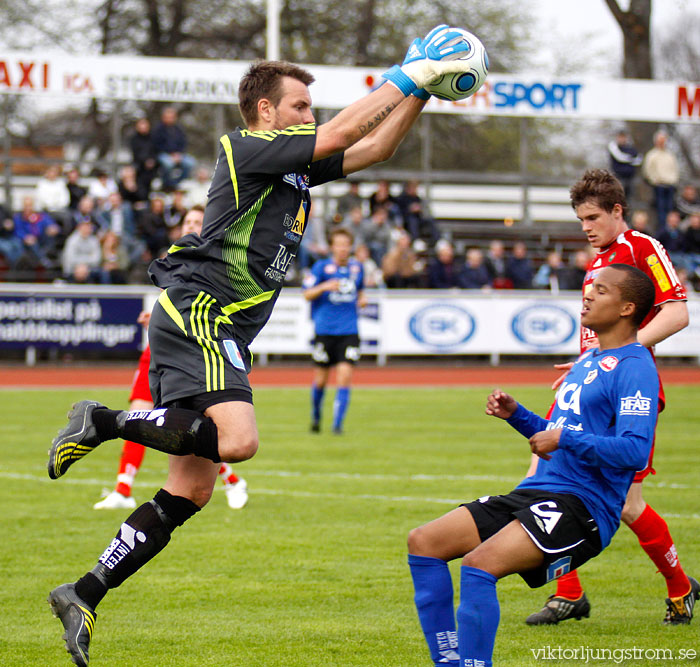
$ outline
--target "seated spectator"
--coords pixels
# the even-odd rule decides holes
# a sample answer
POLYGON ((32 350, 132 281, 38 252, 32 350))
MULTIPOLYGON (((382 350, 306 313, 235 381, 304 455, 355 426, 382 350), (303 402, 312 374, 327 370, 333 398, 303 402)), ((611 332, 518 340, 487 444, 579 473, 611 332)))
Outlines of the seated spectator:
POLYGON ((560 280, 560 289, 569 290, 581 291, 583 284, 592 255, 591 249, 587 250, 580 250, 574 253, 573 258, 573 262, 565 274, 560 280))
POLYGON ((48 213, 61 227, 66 234, 70 232, 70 216, 69 212, 70 194, 65 182, 59 178, 61 169, 56 165, 50 165, 44 175, 37 183, 35 190, 35 205, 38 210, 48 213))
POLYGON ((657 233, 656 237, 666 250, 672 262, 676 269, 683 268, 687 268, 687 261, 685 255, 687 248, 687 242, 686 235, 681 228, 681 217, 679 212, 674 209, 667 214, 666 221, 666 225, 657 233))
POLYGON ((392 226, 399 226, 401 223, 401 217, 400 212, 396 203, 396 198, 390 192, 390 186, 388 181, 383 179, 377 182, 377 189, 369 198, 370 215, 378 206, 384 206, 387 210, 389 214, 389 220, 392 226))
POLYGON ((102 239, 101 248, 100 282, 103 284, 126 284, 130 263, 128 254, 121 242, 120 236, 110 230, 105 233, 102 239))
POLYGON ((507 277, 507 273, 505 247, 502 241, 496 239, 491 242, 484 261, 489 275, 490 282, 493 288, 498 289, 513 289, 512 281, 507 277))
POLYGON ((700 277, 700 214, 693 214, 688 217, 688 226, 685 232, 685 242, 687 267, 690 273, 700 277))
POLYGON ((153 196, 150 201, 150 207, 139 219, 140 235, 144 240, 153 258, 159 257, 161 253, 168 248, 170 244, 168 236, 168 230, 165 218, 165 203, 163 197, 153 196))
POLYGON ((336 199, 336 215, 343 219, 347 216, 351 209, 358 207, 364 212, 364 201, 359 193, 360 181, 348 181, 348 191, 336 199))
POLYGON ((353 207, 348 213, 346 217, 339 221, 335 215, 333 219, 333 225, 329 231, 330 234, 335 225, 339 226, 347 230, 352 234, 355 244, 361 243, 365 243, 364 234, 367 225, 360 207, 353 207))
POLYGON ((161 121, 154 130, 152 137, 161 171, 164 190, 172 190, 183 180, 187 178, 195 165, 194 157, 186 153, 187 141, 185 132, 177 122, 178 118, 177 111, 172 107, 165 107, 161 115, 161 121))
POLYGON ((9 211, 2 205, 0 205, 0 254, 4 259, 5 263, 9 269, 13 269, 23 252, 23 244, 19 237, 15 234, 15 224, 9 211))
POLYGON ((184 199, 184 190, 176 189, 172 194, 172 198, 170 204, 166 209, 166 224, 171 229, 174 227, 181 225, 185 215, 189 209, 185 206, 184 199))
POLYGON ((77 210, 80 201, 87 193, 87 188, 82 186, 80 183, 80 174, 77 168, 72 167, 67 171, 66 178, 66 187, 69 193, 69 203, 68 207, 71 212, 77 210))
POLYGON ((206 206, 208 198, 208 193, 211 183, 211 176, 209 170, 205 167, 199 167, 196 171, 194 180, 189 180, 182 183, 183 188, 185 192, 185 203, 188 209, 195 205, 206 206))
POLYGON ((124 165, 120 171, 118 183, 118 191, 123 201, 129 205, 134 213, 138 214, 138 212, 145 210, 148 206, 149 191, 144 185, 138 181, 136 169, 131 165, 124 165))
POLYGON ((82 284, 87 283, 96 283, 100 281, 100 270, 102 255, 100 242, 96 235, 93 223, 88 220, 82 220, 73 232, 68 236, 62 252, 62 277, 69 282, 82 284))
POLYGON ((379 265, 391 245, 393 230, 388 221, 388 210, 384 207, 377 207, 370 217, 362 221, 360 238, 356 240, 356 246, 359 244, 364 244, 368 246, 372 259, 379 265))
POLYGON ((459 282, 459 286, 466 289, 482 289, 490 286, 489 275, 484 260, 483 252, 478 248, 469 248, 466 254, 466 262, 461 274, 459 282))
POLYGON ((108 223, 104 216, 95 208, 95 200, 89 195, 85 195, 80 201, 77 210, 73 213, 72 229, 76 228, 80 222, 87 221, 91 222, 96 230, 105 229, 108 227, 108 223))
POLYGON ((547 256, 546 262, 542 264, 536 273, 532 283, 535 288, 548 289, 556 294, 560 289, 565 289, 561 283, 566 280, 565 276, 567 269, 560 254, 555 251, 551 251, 547 256))
POLYGON ((514 244, 512 254, 507 260, 507 277, 512 281, 514 289, 530 289, 532 286, 532 281, 534 274, 532 263, 528 255, 527 247, 524 242, 519 241, 514 244))
POLYGON ((700 197, 698 194, 697 188, 691 184, 686 184, 676 196, 675 207, 680 214, 682 220, 693 214, 700 214, 700 197))
POLYGON ((139 188, 145 192, 147 197, 150 195, 152 182, 156 176, 158 171, 158 163, 157 154, 152 135, 150 122, 146 117, 137 119, 135 126, 135 131, 130 140, 130 146, 132 153, 133 165, 136 170, 136 176, 139 188))
POLYGON ((368 246, 364 244, 360 244, 356 246, 354 255, 357 261, 361 263, 363 268, 364 288, 383 288, 385 285, 382 271, 377 264, 371 257, 368 246))
POLYGON ((390 288, 417 288, 422 286, 424 266, 417 254, 412 248, 410 235, 404 230, 400 230, 392 246, 385 255, 382 262, 382 270, 386 286, 390 288))
POLYGON ((646 210, 638 209, 633 212, 630 221, 630 228, 634 230, 647 235, 651 235, 649 216, 648 212, 646 210))
POLYGON ((423 200, 418 194, 418 181, 414 180, 410 180, 405 183, 402 193, 395 199, 401 216, 402 225, 409 233, 413 239, 421 238, 433 242, 437 240, 439 236, 438 232, 437 225, 431 216, 423 200))
POLYGON ((98 231, 101 234, 107 231, 111 231, 121 237, 128 236, 133 237, 136 231, 133 211, 129 203, 125 202, 119 192, 110 194, 105 204, 100 210, 101 218, 101 225, 98 231))
POLYGON ((88 195, 93 198, 95 204, 99 209, 105 204, 110 194, 118 191, 117 183, 102 169, 95 169, 93 178, 90 182, 88 189, 88 195))
POLYGON ((26 195, 23 200, 23 207, 21 212, 15 214, 14 219, 15 234, 23 244, 23 253, 17 262, 24 264, 23 268, 33 268, 39 265, 50 269, 53 265, 54 254, 57 249, 58 240, 61 230, 51 216, 44 212, 37 212, 34 207, 34 198, 26 195))
POLYGON ((460 286, 461 275, 464 269, 462 263, 456 260, 454 249, 451 243, 445 239, 441 239, 436 243, 435 250, 435 256, 429 260, 427 271, 428 275, 428 287, 438 289, 448 289, 460 286))

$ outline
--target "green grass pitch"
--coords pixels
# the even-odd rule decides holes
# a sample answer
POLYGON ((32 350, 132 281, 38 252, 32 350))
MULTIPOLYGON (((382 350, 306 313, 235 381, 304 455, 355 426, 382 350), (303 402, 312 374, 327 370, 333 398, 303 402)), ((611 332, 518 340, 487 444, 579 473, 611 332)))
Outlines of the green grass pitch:
MULTIPOLYGON (((409 529, 444 513, 461 501, 512 489, 528 468, 528 444, 503 422, 483 415, 486 388, 354 389, 344 436, 308 433, 308 391, 265 388, 255 392, 262 448, 254 459, 235 468, 248 480, 251 498, 244 511, 229 510, 220 484, 208 507, 174 534, 169 547, 100 604, 91 653, 93 666, 147 667, 221 665, 240 667, 427 667, 430 663, 414 610, 404 541, 409 529)), ((49 590, 90 570, 129 511, 94 511, 91 506, 114 481, 121 444, 106 443, 57 481, 49 481, 45 467, 47 449, 73 400, 91 397, 114 407, 125 406, 126 390, 3 391, 0 433, 0 665, 70 665, 61 640, 62 628, 44 601, 49 590)), ((630 649, 674 652, 700 650, 700 617, 689 627, 663 627, 665 586, 631 532, 622 526, 608 550, 584 567, 582 577, 593 606, 591 619, 529 629, 524 616, 540 607, 551 588, 531 591, 517 575, 499 582, 501 620, 494 659, 499 665, 578 664, 572 651, 630 649)), ((646 485, 645 498, 667 519, 687 572, 700 577, 700 386, 668 387, 668 406, 659 423, 656 463, 658 475, 646 485)), ((164 481, 165 456, 149 451, 134 489, 138 501, 148 500, 164 481)), ((529 407, 544 412, 552 395, 546 388, 504 387, 529 407)), ((660 665, 653 657, 623 664, 660 665)), ((613 653, 610 660, 590 660, 590 664, 616 664, 613 653)))

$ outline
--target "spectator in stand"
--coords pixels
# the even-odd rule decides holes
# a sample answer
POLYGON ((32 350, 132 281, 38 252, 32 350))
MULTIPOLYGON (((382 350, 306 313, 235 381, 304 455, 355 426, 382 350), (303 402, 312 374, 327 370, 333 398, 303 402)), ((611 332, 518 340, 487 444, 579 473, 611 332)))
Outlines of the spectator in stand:
POLYGON ((485 258, 485 264, 489 275, 489 279, 492 287, 496 289, 513 289, 512 281, 507 276, 507 268, 505 251, 505 247, 502 241, 496 239, 491 242, 485 258))
POLYGON ((667 134, 659 129, 654 136, 654 146, 645 156, 642 167, 642 171, 645 178, 653 188, 655 206, 657 214, 657 232, 663 228, 669 210, 673 207, 675 194, 679 182, 680 172, 679 165, 675 156, 667 147, 667 134))
POLYGON ((363 266, 364 282, 364 288, 383 288, 385 285, 382 271, 371 256, 367 245, 363 244, 358 244, 355 249, 355 258, 363 266))
POLYGON ((148 203, 149 191, 143 184, 138 181, 135 167, 131 165, 126 165, 121 168, 118 183, 118 191, 124 203, 128 204, 131 208, 134 215, 137 215, 148 207, 148 203))
POLYGON ((389 223, 388 219, 389 215, 386 207, 377 207, 368 219, 363 220, 361 230, 361 238, 356 241, 356 245, 365 244, 368 246, 372 259, 379 265, 391 245, 393 230, 389 223))
POLYGON ((483 252, 478 248, 468 248, 466 255, 466 262, 459 281, 459 286, 468 289, 482 289, 490 287, 490 283, 488 271, 485 264, 483 252))
POLYGON ((187 179, 195 165, 194 157, 186 153, 187 141, 186 134, 178 122, 177 111, 172 107, 165 107, 161 114, 161 121, 155 128, 153 132, 153 141, 161 171, 163 187, 166 191, 175 189, 182 180, 187 179))
POLYGON ((168 230, 165 218, 165 203, 163 198, 158 196, 152 196, 150 202, 150 207, 141 217, 139 221, 140 231, 140 235, 144 240, 153 258, 158 258, 165 249, 169 246, 168 230))
POLYGON ((383 179, 378 181, 377 185, 377 189, 369 198, 370 215, 378 206, 384 206, 387 210, 389 214, 389 219, 392 226, 399 226, 401 223, 401 216, 396 202, 396 198, 391 194, 389 181, 383 179))
POLYGON ((100 234, 109 230, 121 237, 129 236, 134 238, 135 232, 135 226, 133 210, 129 204, 125 202, 119 192, 115 192, 110 194, 106 202, 99 212, 101 215, 101 225, 97 232, 100 234))
POLYGON ((589 246, 589 250, 580 250, 575 252, 573 258, 573 263, 566 275, 566 285, 560 285, 560 289, 569 290, 581 291, 585 277, 587 273, 588 267, 593 255, 589 246))
POLYGON ((95 207, 95 203, 93 199, 90 195, 85 195, 79 202, 77 210, 73 215, 73 230, 77 227, 80 222, 88 221, 93 224, 95 229, 104 229, 108 227, 108 223, 104 216, 95 207))
POLYGON ((427 272, 428 276, 428 288, 445 289, 459 287, 464 267, 455 257, 454 249, 451 243, 445 239, 440 239, 435 246, 435 256, 429 260, 427 272))
POLYGON ((675 268, 688 268, 686 257, 686 235, 681 228, 681 218, 680 213, 674 209, 667 214, 665 227, 656 235, 657 240, 664 246, 675 268))
POLYGON ((34 205, 34 200, 32 196, 25 196, 23 200, 23 207, 21 212, 16 213, 13 219, 16 235, 21 241, 23 245, 23 254, 17 261, 29 268, 34 268, 39 264, 45 268, 53 268, 53 256, 56 249, 61 230, 51 216, 44 212, 36 212, 34 205))
POLYGON ((126 284, 130 263, 129 256, 121 241, 120 236, 109 229, 102 238, 101 245, 100 283, 105 284, 126 284))
POLYGON ((683 220, 693 214, 700 214, 700 198, 696 187, 692 184, 688 184, 683 187, 681 191, 676 197, 675 206, 683 220))
POLYGON ((410 180, 405 183, 402 193, 397 197, 396 202, 400 212, 402 221, 402 225, 409 233, 413 239, 421 238, 435 243, 439 236, 436 223, 431 216, 423 200, 418 194, 418 181, 414 180, 410 180))
POLYGON ((348 191, 336 199, 336 214, 340 219, 344 219, 352 209, 359 207, 364 215, 364 201, 359 192, 360 182, 355 180, 348 182, 348 191))
POLYGON ((633 212, 630 221, 630 228, 636 231, 647 235, 651 235, 649 216, 646 210, 638 209, 633 212))
POLYGON ((89 185, 88 190, 88 195, 92 197, 96 206, 100 208, 105 204, 110 194, 118 191, 117 183, 102 169, 95 169, 94 176, 89 185))
POLYGON ((15 233, 15 224, 10 213, 4 206, 0 204, 0 254, 4 259, 6 264, 9 269, 13 269, 23 252, 23 245, 21 240, 15 233))
POLYGON ((700 214, 693 214, 688 217, 688 221, 689 225, 685 232, 685 246, 687 267, 690 273, 700 279, 700 214))
POLYGON ((347 216, 341 220, 338 220, 337 216, 333 216, 333 224, 329 232, 329 238, 334 229, 339 227, 345 229, 351 233, 356 243, 365 243, 364 235, 365 229, 370 224, 366 224, 361 207, 355 207, 349 211, 347 216))
POLYGON ((530 289, 532 286, 532 282, 534 274, 532 263, 528 255, 527 247, 524 242, 519 241, 514 244, 511 256, 507 260, 507 277, 512 281, 514 289, 530 289))
POLYGON ((69 282, 81 284, 100 282, 100 270, 102 259, 102 252, 100 242, 96 235, 93 223, 88 220, 82 220, 67 239, 62 254, 62 272, 64 279, 69 282))
POLYGON ((565 278, 566 267, 559 252, 553 251, 548 254, 545 262, 538 269, 533 280, 533 287, 543 289, 548 289, 553 293, 558 293, 560 289, 564 289, 561 283, 565 278))
POLYGON ((166 223, 170 229, 180 226, 188 209, 185 205, 184 200, 185 192, 181 189, 177 189, 173 192, 170 204, 166 210, 166 223))
POLYGON ((136 170, 136 175, 139 188, 145 192, 147 197, 150 195, 151 185, 158 172, 158 163, 157 154, 152 135, 150 122, 146 117, 137 119, 135 126, 135 131, 130 140, 130 146, 132 153, 133 164, 136 170))
POLYGON ((412 248, 410 235, 403 229, 398 232, 393 245, 385 255, 382 262, 382 270, 387 288, 417 288, 422 287, 424 266, 417 254, 412 248))
POLYGON ((185 194, 185 202, 188 207, 198 205, 205 206, 207 202, 209 189, 211 182, 211 175, 209 170, 205 167, 200 167, 195 171, 195 180, 189 180, 182 184, 185 194))
POLYGON ((87 193, 87 188, 80 185, 80 174, 78 168, 72 167, 67 171, 66 178, 66 187, 69 193, 69 203, 68 207, 71 213, 77 210, 80 201, 87 193))
POLYGON ((610 165, 611 169, 623 186, 627 200, 630 201, 632 198, 633 184, 637 169, 642 163, 642 158, 633 144, 629 136, 625 130, 619 130, 615 139, 610 141, 607 147, 610 159, 610 165))
POLYGON ((35 204, 37 209, 48 214, 59 224, 66 235, 70 232, 70 215, 69 211, 70 195, 65 182, 59 178, 61 169, 56 165, 50 165, 37 184, 35 190, 35 204))

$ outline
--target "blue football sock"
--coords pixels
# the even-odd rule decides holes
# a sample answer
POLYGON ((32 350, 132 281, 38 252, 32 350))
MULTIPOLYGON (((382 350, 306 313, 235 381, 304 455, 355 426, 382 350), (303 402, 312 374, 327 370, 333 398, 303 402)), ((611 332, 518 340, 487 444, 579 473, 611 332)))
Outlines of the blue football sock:
POLYGON ((500 609, 496 592, 497 578, 488 572, 467 566, 461 566, 461 581, 460 602, 457 613, 459 652, 462 665, 479 665, 485 667, 491 667, 496 634, 500 618, 500 609))
POLYGON ((319 386, 313 384, 311 389, 312 409, 312 422, 320 422, 321 416, 321 409, 324 395, 325 387, 319 386))
POLYGON ((454 610, 452 579, 446 562, 439 559, 409 554, 408 560, 415 591, 414 600, 423 632, 433 661, 435 665, 459 666, 459 656, 457 652, 457 639, 454 610))
POLYGON ((343 421, 349 404, 350 396, 350 387, 337 387, 334 404, 333 428, 337 430, 342 429, 343 421))

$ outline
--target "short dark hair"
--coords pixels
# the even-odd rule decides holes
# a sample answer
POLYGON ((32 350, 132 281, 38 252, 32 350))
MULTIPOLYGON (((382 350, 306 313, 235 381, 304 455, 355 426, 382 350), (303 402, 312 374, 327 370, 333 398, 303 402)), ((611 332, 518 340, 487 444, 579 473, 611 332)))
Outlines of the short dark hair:
POLYGON ((282 96, 282 77, 291 77, 296 79, 308 86, 316 80, 308 71, 296 65, 283 61, 268 61, 260 60, 251 64, 239 83, 238 95, 240 112, 245 122, 248 126, 256 122, 258 117, 257 104, 260 99, 269 99, 273 106, 278 106, 282 96))
POLYGON ((186 211, 185 216, 191 212, 191 211, 195 211, 204 213, 205 209, 206 208, 202 205, 200 204, 196 204, 192 206, 186 211))
POLYGON ((626 217, 628 208, 624 188, 618 179, 610 171, 603 169, 590 169, 585 172, 580 180, 573 185, 570 190, 571 205, 575 209, 587 201, 592 200, 599 206, 608 213, 612 212, 615 205, 619 204, 622 209, 623 217, 626 217))
POLYGON ((618 263, 611 264, 607 267, 623 272, 625 275, 624 280, 618 284, 623 300, 631 302, 635 305, 635 312, 632 318, 633 325, 638 328, 642 323, 655 304, 655 288, 651 279, 642 271, 635 267, 625 264, 618 263))
POLYGON ((349 240, 351 244, 354 242, 354 236, 352 232, 346 228, 342 227, 338 227, 330 231, 329 236, 329 242, 332 243, 333 239, 337 236, 346 236, 349 240))

